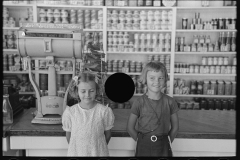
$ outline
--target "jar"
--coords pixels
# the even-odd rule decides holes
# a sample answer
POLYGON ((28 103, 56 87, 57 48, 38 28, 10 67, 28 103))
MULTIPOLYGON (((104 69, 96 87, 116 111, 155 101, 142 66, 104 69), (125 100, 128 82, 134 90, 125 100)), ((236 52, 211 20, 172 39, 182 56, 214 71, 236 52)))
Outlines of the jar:
POLYGON ((230 66, 226 66, 226 74, 231 74, 232 72, 232 67, 230 66))
POLYGON ((200 108, 200 107, 199 103, 195 102, 193 104, 193 109, 195 110, 199 110, 200 108))
POLYGON ((218 57, 218 65, 223 65, 223 57, 218 57))
POLYGON ((201 65, 200 68, 200 74, 204 74, 205 73, 205 69, 204 66, 201 65))
POLYGON ((202 96, 203 92, 203 82, 201 81, 199 81, 197 87, 197 94, 201 94, 202 96))
POLYGON ((194 65, 190 65, 189 67, 190 67, 189 71, 190 73, 194 73, 195 67, 194 69, 194 65))
POLYGON ((234 101, 233 99, 229 101, 229 109, 231 110, 235 110, 235 99, 234 101))
POLYGON ((216 70, 215 66, 210 66, 210 74, 215 74, 215 70, 216 70))
POLYGON ((216 66, 216 71, 215 69, 216 73, 216 74, 220 74, 221 72, 220 66, 216 66))
POLYGON ((186 105, 185 102, 179 102, 179 108, 182 109, 186 109, 186 105))
POLYGON ((218 90, 217 91, 218 95, 224 95, 224 91, 225 87, 224 86, 224 82, 220 80, 218 82, 218 90))
POLYGON ((195 71, 195 73, 199 73, 200 72, 199 65, 195 65, 194 73, 195 71))
POLYGON ((211 85, 210 88, 212 91, 211 95, 212 93, 212 95, 216 95, 217 91, 217 86, 216 81, 211 81, 211 85))
POLYGON ((45 9, 40 9, 39 16, 39 17, 44 18, 42 17, 47 17, 47 13, 45 9))
POLYGON ((224 57, 223 61, 223 65, 228 65, 228 57, 224 57))
POLYGON ((229 109, 228 105, 228 101, 226 100, 222 100, 222 109, 224 110, 228 110, 229 109))
POLYGON ((236 57, 234 57, 233 60, 233 64, 231 64, 235 66, 237 63, 236 57))
POLYGON ((232 74, 236 74, 236 66, 232 66, 231 74, 232 72, 232 74))
POLYGON ((225 66, 221 66, 221 74, 226 74, 226 67, 225 66))
POLYGON ((200 109, 203 110, 207 109, 207 104, 206 100, 202 99, 200 102, 200 109))
POLYGON ((59 9, 54 9, 53 16, 55 18, 60 18, 61 17, 61 13, 59 9))
POLYGON ((209 66, 205 66, 205 74, 209 74, 210 73, 210 69, 209 66))
POLYGON ((218 65, 218 57, 214 57, 213 60, 213 65, 218 65))
POLYGON ((193 103, 188 101, 187 103, 186 101, 186 109, 193 109, 193 103))
POLYGON ((232 88, 231 89, 232 95, 236 95, 236 81, 232 81, 232 88))
POLYGON ((212 57, 208 57, 208 65, 213 65, 213 58, 212 57))
POLYGON ((190 92, 190 94, 196 94, 197 87, 196 86, 196 81, 191 81, 190 92))
POLYGON ((202 57, 202 65, 207 65, 207 58, 206 57, 202 57))
POLYGON ((209 110, 214 110, 215 109, 214 105, 214 101, 210 99, 208 101, 208 105, 207 103, 208 107, 209 110))
POLYGON ((203 95, 207 95, 209 87, 210 87, 209 81, 204 81, 203 88, 203 95))
POLYGON ((54 16, 54 14, 52 13, 54 13, 53 10, 54 9, 48 9, 47 12, 47 17, 50 18, 54 16))
POLYGON ((218 110, 222 110, 222 104, 220 100, 216 100, 215 103, 215 109, 218 110))
POLYGON ((231 82, 229 81, 225 81, 225 95, 231 95, 232 92, 231 91, 232 86, 231 88, 231 82))

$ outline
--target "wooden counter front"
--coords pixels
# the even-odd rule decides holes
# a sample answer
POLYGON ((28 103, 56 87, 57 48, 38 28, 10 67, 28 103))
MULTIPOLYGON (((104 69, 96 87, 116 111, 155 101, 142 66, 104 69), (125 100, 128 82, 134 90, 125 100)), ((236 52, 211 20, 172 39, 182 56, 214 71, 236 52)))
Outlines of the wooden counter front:
MULTIPOLYGON (((179 122, 179 130, 178 134, 176 138, 214 139, 235 139, 236 125, 236 111, 231 111, 209 110, 181 110, 178 112, 179 122)), ((19 116, 14 122, 14 123, 10 128, 8 132, 10 136, 65 136, 65 130, 64 132, 61 125, 32 124, 31 121, 33 118, 31 113, 36 109, 30 109, 23 111, 19 116)), ((130 113, 130 109, 113 109, 115 117, 115 121, 114 126, 112 129, 112 137, 129 137, 129 135, 126 131, 127 120, 130 113)))

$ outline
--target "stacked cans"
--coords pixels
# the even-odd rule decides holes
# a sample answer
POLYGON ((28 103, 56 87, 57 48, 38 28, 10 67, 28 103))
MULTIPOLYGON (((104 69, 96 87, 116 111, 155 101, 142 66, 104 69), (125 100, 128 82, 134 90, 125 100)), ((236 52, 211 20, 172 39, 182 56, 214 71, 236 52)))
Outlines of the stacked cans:
POLYGON ((16 44, 17 36, 17 31, 13 30, 3 30, 3 49, 17 49, 17 42, 16 44))
POLYGON ((15 27, 16 26, 16 22, 14 18, 13 17, 9 17, 9 9, 5 7, 3 7, 3 27, 15 27))
POLYGON ((107 61, 107 66, 108 72, 122 72, 123 67, 125 70, 125 72, 135 73, 138 72, 138 73, 142 71, 143 65, 143 63, 138 61, 121 60, 110 60, 112 61, 107 61))
POLYGON ((91 11, 89 10, 85 10, 84 14, 84 18, 85 24, 84 22, 85 27, 83 28, 90 29, 91 27, 91 11))
POLYGON ((84 10, 79 9, 78 11, 77 9, 77 23, 82 27, 80 28, 84 28, 84 10))

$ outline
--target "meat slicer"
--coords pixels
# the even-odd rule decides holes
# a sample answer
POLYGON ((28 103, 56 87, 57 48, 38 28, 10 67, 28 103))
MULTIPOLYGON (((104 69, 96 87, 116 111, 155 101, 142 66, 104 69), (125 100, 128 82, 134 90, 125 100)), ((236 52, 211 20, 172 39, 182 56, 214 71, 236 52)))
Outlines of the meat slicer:
POLYGON ((64 98, 57 96, 56 74, 56 70, 54 65, 56 59, 72 59, 73 69, 72 75, 75 76, 75 65, 76 59, 81 59, 82 46, 82 42, 81 38, 83 33, 82 29, 52 29, 46 28, 42 29, 38 28, 33 28, 23 27, 18 30, 18 51, 20 56, 27 58, 28 69, 29 75, 29 79, 33 86, 37 100, 37 109, 35 113, 35 116, 31 122, 31 123, 48 124, 61 124, 62 122, 61 116, 66 106, 67 95, 66 93, 64 98), (32 75, 33 72, 37 73, 43 73, 48 74, 48 96, 41 95, 40 89, 33 76, 32 75), (31 64, 31 60, 38 60, 36 59, 46 60, 47 71, 39 70, 32 70, 31 64))

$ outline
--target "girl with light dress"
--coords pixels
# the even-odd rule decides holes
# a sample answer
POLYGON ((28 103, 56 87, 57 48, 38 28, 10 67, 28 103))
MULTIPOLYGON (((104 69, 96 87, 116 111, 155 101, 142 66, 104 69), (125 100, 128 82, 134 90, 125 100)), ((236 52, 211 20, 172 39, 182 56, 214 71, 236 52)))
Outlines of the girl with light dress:
POLYGON ((67 156, 105 156, 103 157, 109 156, 109 153, 107 145, 110 140, 111 136, 111 129, 114 123, 114 115, 110 107, 102 105, 95 100, 96 96, 99 91, 99 87, 96 81, 94 74, 86 73, 82 73, 78 76, 75 76, 71 82, 69 89, 69 94, 74 98, 80 98, 80 102, 72 106, 67 106, 62 116, 62 127, 65 132, 66 130, 66 139, 69 144, 68 149, 67 156))
POLYGON ((143 70, 140 79, 141 83, 147 86, 147 92, 141 96, 136 99, 133 103, 127 126, 127 130, 130 135, 137 143, 136 151, 135 156, 152 156, 163 157, 172 156, 171 144, 177 134, 179 126, 178 117, 177 113, 179 109, 175 100, 171 97, 162 93, 162 89, 166 88, 166 84, 168 77, 166 67, 160 62, 156 61, 152 61, 147 64, 143 70), (137 130, 135 127, 137 122, 137 130))

